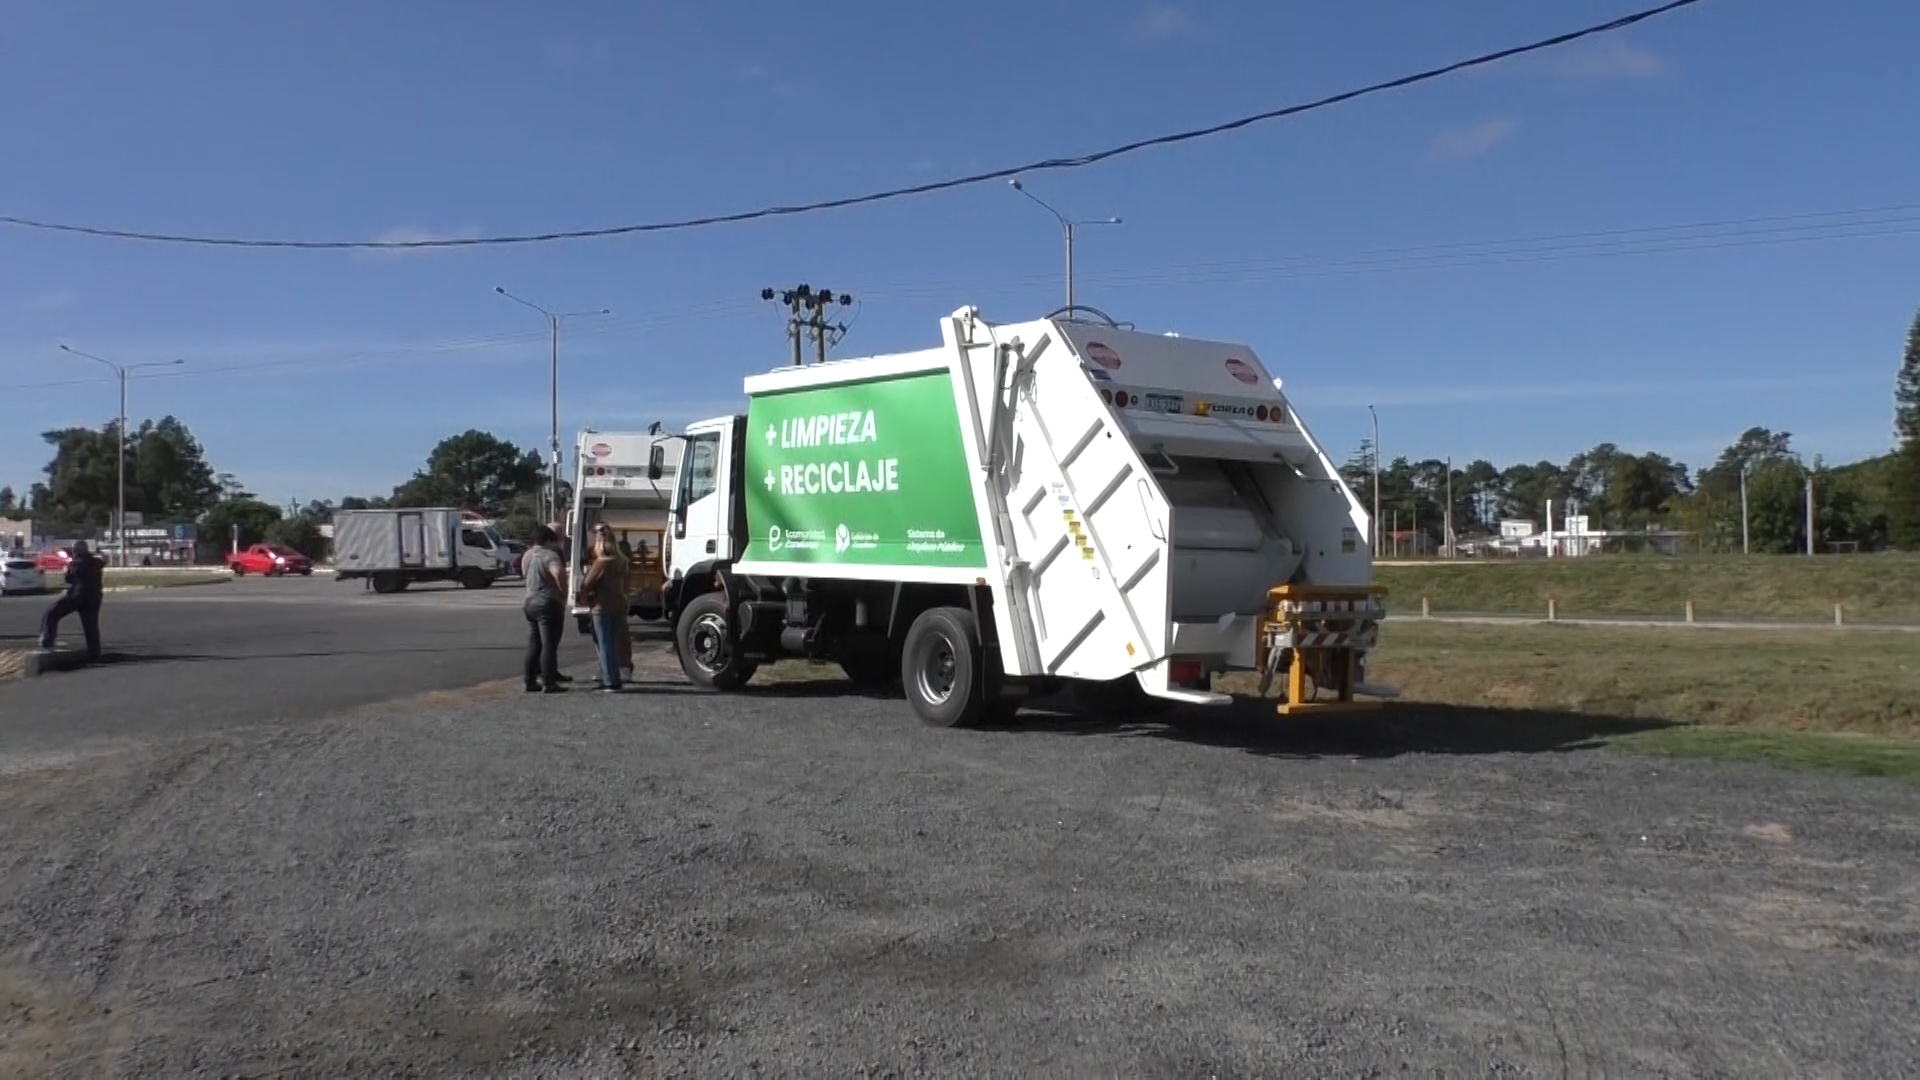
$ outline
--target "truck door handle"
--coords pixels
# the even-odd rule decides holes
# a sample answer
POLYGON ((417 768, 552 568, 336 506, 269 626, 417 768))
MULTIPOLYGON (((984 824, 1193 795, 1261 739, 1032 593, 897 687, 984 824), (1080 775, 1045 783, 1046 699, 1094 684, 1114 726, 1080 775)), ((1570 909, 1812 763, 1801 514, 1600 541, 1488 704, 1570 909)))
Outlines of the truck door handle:
POLYGON ((716 543, 714 539, 708 539, 705 544, 705 552, 712 555, 716 550, 716 543))

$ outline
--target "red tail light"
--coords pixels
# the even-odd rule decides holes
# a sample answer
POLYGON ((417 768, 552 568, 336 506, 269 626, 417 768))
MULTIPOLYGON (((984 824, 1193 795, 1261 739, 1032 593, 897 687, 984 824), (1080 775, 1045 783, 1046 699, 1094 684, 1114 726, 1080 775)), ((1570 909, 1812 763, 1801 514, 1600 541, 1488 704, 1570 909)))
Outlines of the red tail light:
POLYGON ((1256 407, 1256 418, 1264 422, 1268 417, 1268 408, 1264 404, 1256 407))
POLYGON ((1169 684, 1185 685, 1198 683, 1205 677, 1200 661, 1173 661, 1169 666, 1169 684))
POLYGON ((1124 408, 1127 406, 1129 399, 1128 394, 1124 391, 1116 391, 1114 395, 1114 403, 1117 407, 1124 408))

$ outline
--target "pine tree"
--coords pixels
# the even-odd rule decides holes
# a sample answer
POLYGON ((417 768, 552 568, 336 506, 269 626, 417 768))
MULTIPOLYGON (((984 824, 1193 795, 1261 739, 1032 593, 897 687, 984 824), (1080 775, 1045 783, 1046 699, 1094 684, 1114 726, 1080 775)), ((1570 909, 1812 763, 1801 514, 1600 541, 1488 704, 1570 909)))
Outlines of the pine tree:
POLYGON ((1895 548, 1906 551, 1920 551, 1920 438, 1909 438, 1896 452, 1888 473, 1887 508, 1888 538, 1895 548))
POLYGON ((1909 335, 1895 390, 1895 424, 1900 440, 1889 475, 1888 508, 1889 538, 1895 546, 1904 550, 1920 550, 1920 313, 1916 313, 1909 335))
POLYGON ((1908 337, 1902 364, 1896 381, 1895 398, 1896 430, 1899 441, 1903 443, 1920 439, 1920 312, 1916 312, 1908 337))

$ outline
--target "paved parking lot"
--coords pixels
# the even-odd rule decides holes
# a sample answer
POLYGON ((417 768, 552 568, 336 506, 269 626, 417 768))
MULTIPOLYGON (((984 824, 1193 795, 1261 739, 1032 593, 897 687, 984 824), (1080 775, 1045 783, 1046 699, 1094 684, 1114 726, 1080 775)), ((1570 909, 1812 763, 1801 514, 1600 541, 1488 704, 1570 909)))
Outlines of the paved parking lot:
POLYGON ((1591 749, 1577 725, 1543 716, 1509 738, 1452 739, 1442 717, 1401 709, 1384 719, 1280 729, 1265 710, 1151 726, 1036 713, 1003 730, 937 731, 916 725, 901 702, 800 682, 726 698, 689 691, 658 647, 642 650, 646 676, 632 694, 531 698, 489 677, 511 668, 519 630, 507 594, 362 598, 330 583, 241 583, 115 606, 130 639, 219 660, 162 659, 0 688, 0 730, 40 746, 56 735, 40 720, 17 724, 19 692, 54 695, 96 741, 84 755, 20 755, 0 786, 0 1075, 937 1075, 1473 1075, 1899 1076, 1920 1058, 1920 796, 1890 782, 1628 756, 1591 749), (178 697, 157 725, 131 679, 178 697))
MULTIPOLYGON (((276 723, 329 715, 339 710, 431 691, 457 689, 489 680, 517 679, 527 625, 517 609, 523 591, 515 580, 478 592, 435 583, 392 596, 371 595, 358 583, 318 576, 308 579, 247 578, 218 584, 108 594, 102 613, 103 640, 113 662, 94 668, 0 687, 0 770, 8 755, 66 753, 104 744, 225 731, 258 723, 276 723)), ((0 643, 31 641, 51 596, 0 598, 0 643)), ((589 640, 569 632, 564 659, 573 664, 591 662, 589 640)), ((61 627, 63 640, 79 641, 79 621, 70 616, 61 627)))

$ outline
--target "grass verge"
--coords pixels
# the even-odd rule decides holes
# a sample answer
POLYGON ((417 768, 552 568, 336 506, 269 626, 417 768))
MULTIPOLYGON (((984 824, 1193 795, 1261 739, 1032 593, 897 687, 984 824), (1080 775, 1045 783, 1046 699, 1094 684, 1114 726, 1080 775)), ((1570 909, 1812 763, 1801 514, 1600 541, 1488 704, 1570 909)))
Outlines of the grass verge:
POLYGON ((1762 762, 1788 768, 1845 772, 1857 775, 1889 778, 1920 786, 1920 741, 1854 735, 1692 726, 1677 727, 1627 734, 1611 741, 1623 749, 1670 756, 1762 762))
MULTIPOLYGON (((1897 779, 1920 786, 1920 650, 1908 634, 1856 634, 1819 627, 1799 632, 1533 625, 1513 627, 1397 621, 1385 627, 1371 676, 1401 689, 1403 699, 1385 710, 1301 719, 1278 719, 1267 704, 1249 699, 1222 713, 1198 709, 1181 724, 1189 737, 1286 753, 1364 754, 1540 752, 1606 744, 1634 752, 1768 763, 1897 779)), ((849 693, 837 665, 787 662, 762 668, 753 681, 760 692, 849 693)), ((1257 690, 1258 678, 1242 673, 1216 679, 1216 689, 1246 696, 1257 690)), ((1026 716, 1021 725, 1048 721, 1026 716)))
MULTIPOLYGON (((1431 706, 1496 715, 1513 724, 1537 723, 1543 715, 1647 722, 1596 726, 1597 737, 1625 749, 1684 756, 1765 761, 1784 766, 1822 768, 1920 783, 1920 652, 1906 635, 1858 635, 1815 629, 1802 633, 1665 628, 1622 629, 1580 626, 1497 627, 1419 622, 1388 624, 1375 657, 1371 677, 1401 688, 1405 709, 1431 706)), ((1220 680, 1220 689, 1246 694, 1258 686, 1254 678, 1236 675, 1220 680)))
MULTIPOLYGON (((144 569, 122 571, 110 569, 104 575, 105 588, 154 588, 202 585, 231 580, 232 573, 217 568, 177 569, 152 570, 144 569)), ((65 589, 64 574, 46 574, 48 593, 57 593, 65 589)))
POLYGON ((1390 609, 1403 614, 1417 613, 1424 596, 1435 613, 1544 615, 1550 596, 1562 616, 1683 617, 1687 600, 1694 600, 1697 618, 1831 622, 1835 604, 1841 604, 1849 621, 1920 623, 1920 554, 1891 553, 1849 556, 1707 556, 1672 558, 1649 556, 1596 556, 1570 559, 1468 560, 1377 566, 1376 582, 1388 588, 1390 609))

